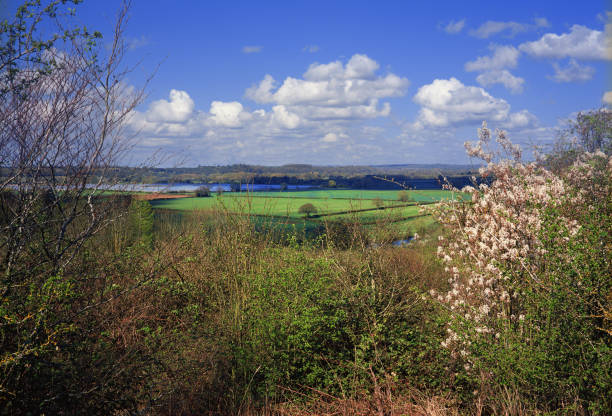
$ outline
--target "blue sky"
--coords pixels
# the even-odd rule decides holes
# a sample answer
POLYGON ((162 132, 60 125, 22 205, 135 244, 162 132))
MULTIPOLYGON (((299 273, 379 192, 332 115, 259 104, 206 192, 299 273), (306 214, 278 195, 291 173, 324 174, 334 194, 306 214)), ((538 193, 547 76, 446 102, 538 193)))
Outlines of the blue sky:
MULTIPOLYGON (((140 133, 131 160, 135 163, 155 151, 174 156, 184 165, 245 163, 275 165, 288 163, 339 164, 430 163, 467 163, 463 142, 475 139, 477 128, 485 119, 490 127, 507 129, 511 139, 525 145, 550 143, 558 127, 576 112, 612 103, 611 82, 610 61, 612 56, 605 24, 610 20, 611 3, 601 1, 565 2, 553 1, 474 2, 462 1, 181 1, 133 0, 126 37, 131 46, 128 62, 142 61, 139 71, 131 74, 127 82, 137 85, 160 64, 148 89, 148 97, 130 121, 129 129, 140 133)), ((76 15, 89 26, 107 33, 120 1, 84 1, 76 15)))

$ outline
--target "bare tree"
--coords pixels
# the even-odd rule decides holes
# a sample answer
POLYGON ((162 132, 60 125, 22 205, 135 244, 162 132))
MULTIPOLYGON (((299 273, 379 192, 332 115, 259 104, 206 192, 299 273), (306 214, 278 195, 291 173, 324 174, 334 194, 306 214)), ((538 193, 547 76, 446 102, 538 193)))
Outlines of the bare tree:
POLYGON ((118 14, 113 36, 109 44, 101 45, 101 34, 70 25, 72 10, 66 7, 66 0, 46 1, 29 1, 20 7, 14 21, 0 25, 0 302, 3 308, 0 319, 0 395, 7 392, 7 380, 14 376, 12 368, 29 355, 38 353, 39 349, 53 343, 54 329, 45 328, 49 307, 39 304, 34 307, 28 303, 28 296, 44 288, 48 281, 66 273, 85 242, 112 220, 111 198, 103 193, 115 183, 115 166, 129 148, 130 141, 123 128, 132 111, 143 99, 143 90, 126 86, 125 79, 131 68, 126 68, 122 62, 126 48, 123 39, 123 31, 128 17, 129 2, 124 3, 118 14), (57 33, 45 36, 41 27, 43 22, 57 33))
POLYGON ((62 49, 48 48, 40 60, 26 62, 9 81, 0 103, 0 163, 6 175, 0 184, 2 224, 0 246, 2 250, 5 283, 4 290, 10 290, 10 284, 20 273, 18 263, 30 244, 35 241, 40 255, 38 261, 49 262, 56 271, 65 266, 71 259, 69 254, 104 224, 106 209, 99 201, 101 192, 114 182, 113 169, 129 145, 123 130, 126 119, 143 97, 143 91, 129 88, 122 82, 126 74, 120 67, 125 48, 122 39, 128 4, 125 4, 118 17, 113 40, 105 59, 98 55, 100 48, 92 47, 93 38, 87 35, 64 40, 62 49))

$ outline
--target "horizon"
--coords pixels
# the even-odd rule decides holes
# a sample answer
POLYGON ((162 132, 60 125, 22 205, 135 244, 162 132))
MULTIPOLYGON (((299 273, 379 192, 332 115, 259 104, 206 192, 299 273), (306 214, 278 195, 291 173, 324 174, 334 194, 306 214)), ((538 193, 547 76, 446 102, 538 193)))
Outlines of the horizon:
MULTIPOLYGON (((611 105, 610 62, 612 55, 609 2, 585 2, 578 9, 572 4, 521 1, 509 7, 495 3, 439 1, 436 7, 393 1, 373 5, 367 2, 243 2, 169 3, 137 0, 132 3, 125 39, 128 47, 127 64, 141 63, 138 71, 128 75, 128 87, 141 85, 151 73, 155 73, 147 90, 148 95, 126 125, 128 134, 136 134, 133 151, 121 163, 135 167, 155 154, 163 155, 163 167, 244 164, 267 166, 306 164, 321 166, 364 166, 418 164, 470 164, 462 143, 477 139, 477 129, 485 120, 491 129, 506 129, 511 140, 525 148, 550 146, 557 134, 576 113, 611 105)), ((102 2, 86 1, 76 7, 77 21, 103 33, 106 42, 121 0, 102 2)), ((7 1, 5 10, 14 13, 14 1, 7 1)))

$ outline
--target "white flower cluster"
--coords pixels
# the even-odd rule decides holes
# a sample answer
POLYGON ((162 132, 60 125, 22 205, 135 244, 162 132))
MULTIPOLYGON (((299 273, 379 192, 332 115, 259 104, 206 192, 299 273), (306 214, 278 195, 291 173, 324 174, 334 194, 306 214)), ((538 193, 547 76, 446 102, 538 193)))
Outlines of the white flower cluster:
MULTIPOLYGON (((465 143, 468 154, 482 159, 487 163, 478 173, 489 182, 461 189, 472 198, 463 202, 447 201, 433 208, 434 214, 446 230, 446 238, 439 237, 438 256, 443 260, 451 288, 445 293, 431 293, 451 309, 453 318, 444 346, 455 352, 469 350, 469 337, 484 336, 499 340, 503 325, 518 325, 526 320, 520 302, 520 280, 531 279, 537 283, 538 259, 546 254, 538 238, 544 219, 542 214, 546 209, 556 207, 563 203, 565 213, 568 206, 578 209, 587 209, 590 194, 610 192, 607 187, 593 189, 571 185, 590 183, 610 183, 603 181, 593 181, 593 159, 603 159, 608 167, 605 174, 610 175, 612 164, 603 153, 586 154, 562 177, 553 173, 537 163, 523 163, 521 149, 509 141, 503 131, 496 131, 497 140, 504 154, 489 151, 491 131, 484 122, 479 132, 479 141, 475 144, 465 143), (466 331, 457 334, 457 324, 466 331)), ((579 226, 570 214, 564 218, 562 213, 559 221, 567 232, 559 234, 559 245, 578 232, 579 226)))

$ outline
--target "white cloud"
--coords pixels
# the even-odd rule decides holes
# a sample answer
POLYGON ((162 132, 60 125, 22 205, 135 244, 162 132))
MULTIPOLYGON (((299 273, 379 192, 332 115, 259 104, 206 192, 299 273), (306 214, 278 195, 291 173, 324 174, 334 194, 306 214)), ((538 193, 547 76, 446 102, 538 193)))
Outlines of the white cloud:
POLYGON ((448 79, 436 79, 430 84, 422 86, 414 97, 414 101, 422 107, 413 126, 418 129, 427 128, 440 128, 453 127, 465 124, 478 123, 484 120, 494 122, 505 123, 513 128, 526 126, 535 122, 535 117, 528 117, 529 112, 511 113, 510 106, 505 100, 493 97, 483 88, 465 85, 455 78, 448 79))
POLYGON ((279 126, 283 128, 290 129, 294 129, 299 126, 300 122, 300 117, 296 114, 289 111, 287 109, 284 105, 277 105, 272 108, 272 120, 279 126))
POLYGON ((526 110, 521 110, 521 111, 509 114, 507 118, 500 123, 500 127, 511 130, 518 129, 522 129, 535 126, 537 125, 537 118, 526 110))
POLYGON ((242 48, 242 52, 248 54, 254 53, 258 53, 262 51, 263 47, 261 46, 256 45, 252 45, 250 46, 245 46, 242 48))
MULTIPOLYGON (((581 25, 573 25, 568 33, 559 35, 552 33, 548 33, 542 36, 538 41, 526 42, 520 45, 519 49, 523 52, 537 58, 551 58, 555 59, 572 58, 590 60, 605 60, 612 59, 610 51, 610 38, 603 31, 593 30, 581 25)), ((606 30, 609 31, 609 26, 606 24, 606 30)))
POLYGON ((476 81, 481 85, 487 87, 496 84, 501 84, 514 94, 521 93, 523 90, 524 79, 513 75, 508 70, 502 69, 504 70, 499 70, 485 71, 477 76, 476 81))
POLYGON ((605 92, 602 98, 602 100, 605 104, 612 105, 612 91, 608 91, 606 92, 605 92))
POLYGON ((456 21, 452 20, 444 27, 444 31, 447 33, 452 34, 456 34, 460 32, 461 32, 465 25, 465 19, 461 19, 463 20, 456 21))
POLYGON ((344 78, 344 72, 345 72, 343 64, 339 61, 335 61, 327 64, 321 64, 315 63, 310 65, 308 69, 303 76, 305 80, 312 81, 324 81, 335 78, 341 79, 344 78))
POLYGON ((507 36, 512 37, 519 33, 544 27, 549 27, 550 25, 546 18, 536 18, 534 20, 534 24, 528 24, 511 21, 506 22, 500 21, 488 21, 486 22, 476 29, 470 31, 470 35, 483 39, 503 32, 507 34, 507 36))
POLYGON ((551 26, 547 19, 545 18, 535 18, 534 21, 536 27, 541 28, 549 27, 551 26))
MULTIPOLYGON (((339 61, 323 64, 313 63, 304 74, 303 79, 287 77, 275 91, 276 82, 270 75, 266 75, 262 81, 247 90, 245 96, 259 103, 271 103, 304 108, 308 112, 313 112, 311 107, 325 107, 317 112, 327 111, 331 112, 353 106, 358 107, 371 108, 372 104, 377 104, 378 99, 404 95, 409 84, 408 80, 390 73, 384 76, 375 75, 380 66, 377 62, 364 55, 357 54, 352 57, 345 66, 339 61)), ((351 113, 363 113, 363 111, 354 111, 351 113)))
POLYGON ((151 122, 157 122, 180 123, 185 121, 192 115, 194 108, 194 102, 186 92, 172 89, 169 95, 170 101, 164 100, 162 99, 151 103, 146 119, 151 122))
POLYGON ((512 68, 516 67, 520 53, 514 46, 504 46, 491 44, 489 48, 493 51, 492 55, 479 57, 474 61, 467 62, 465 65, 465 71, 476 71, 481 72, 476 79, 479 84, 486 87, 496 84, 502 84, 513 93, 521 93, 523 89, 524 79, 513 75, 506 68, 512 68))
POLYGON ((338 140, 338 135, 334 133, 327 133, 322 139, 323 142, 331 143, 339 141, 338 140))
POLYGON ((555 71, 555 74, 549 77, 556 82, 563 83, 579 81, 586 81, 591 79, 594 75, 595 69, 589 66, 584 65, 580 65, 576 60, 572 58, 569 63, 567 67, 563 68, 557 63, 552 64, 555 71))
POLYGON ((346 79, 372 79, 375 77, 375 73, 379 68, 379 64, 365 55, 355 54, 349 61, 346 66, 345 75, 346 79))
POLYGON ((271 92, 276 86, 276 82, 272 76, 267 73, 264 78, 258 85, 254 85, 246 90, 245 97, 259 103, 268 103, 273 101, 272 93, 271 92))
POLYGON ((127 37, 126 39, 126 43, 127 49, 131 51, 142 47, 148 46, 150 43, 149 38, 143 35, 139 36, 141 37, 127 37))
POLYGON ((241 103, 235 101, 233 102, 212 101, 210 109, 210 121, 216 125, 227 127, 238 127, 251 118, 251 114, 244 111, 241 103))
POLYGON ((493 55, 479 57, 474 61, 466 62, 465 67, 465 71, 476 71, 497 70, 505 68, 512 68, 516 67, 520 52, 513 46, 492 45, 488 48, 493 51, 493 55))
POLYGON ((319 46, 315 45, 307 45, 301 50, 304 52, 315 53, 320 50, 319 46))
POLYGON ((330 163, 336 160, 349 163, 355 160, 367 160, 383 154, 383 142, 387 149, 393 146, 388 128, 398 129, 395 120, 383 120, 391 114, 390 98, 404 95, 409 84, 408 80, 387 71, 383 72, 379 63, 367 56, 357 54, 345 60, 312 64, 306 68, 302 76, 285 77, 277 82, 269 74, 244 92, 249 101, 225 101, 215 100, 202 106, 195 104, 186 91, 173 90, 168 100, 158 100, 144 110, 134 111, 129 121, 130 128, 141 133, 141 148, 149 151, 157 145, 167 148, 188 149, 185 154, 199 164, 207 160, 215 163, 230 163, 255 160, 259 163, 282 164, 289 160, 321 160, 330 163), (355 153, 347 154, 341 153, 345 146, 351 146, 355 153), (378 150, 364 145, 375 142, 378 150))

